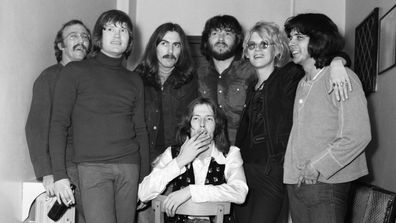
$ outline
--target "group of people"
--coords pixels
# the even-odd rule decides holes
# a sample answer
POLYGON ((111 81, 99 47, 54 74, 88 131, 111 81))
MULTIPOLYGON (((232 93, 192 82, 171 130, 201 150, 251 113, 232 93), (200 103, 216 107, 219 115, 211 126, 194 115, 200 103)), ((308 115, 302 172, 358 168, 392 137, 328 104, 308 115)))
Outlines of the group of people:
POLYGON ((164 23, 157 28, 150 38, 140 63, 133 72, 123 67, 123 62, 130 54, 133 44, 133 25, 128 15, 118 10, 110 10, 100 14, 92 33, 81 21, 72 20, 63 25, 56 36, 54 47, 58 63, 43 71, 34 83, 32 103, 26 126, 26 134, 30 154, 36 176, 42 179, 48 195, 57 197, 58 202, 77 205, 77 223, 135 222, 152 222, 153 212, 145 205, 161 193, 167 195, 164 205, 167 215, 166 222, 211 222, 209 217, 180 216, 174 213, 180 205, 190 199, 196 202, 225 201, 233 203, 231 214, 225 218, 224 222, 276 222, 281 216, 282 207, 287 201, 293 222, 343 222, 350 182, 368 173, 363 150, 370 140, 370 128, 365 97, 358 77, 348 68, 349 58, 342 51, 344 42, 335 24, 324 14, 305 13, 289 18, 283 31, 273 22, 257 22, 245 35, 237 19, 229 15, 214 16, 206 22, 201 38, 201 51, 209 63, 195 69, 186 35, 177 23, 164 23), (70 184, 76 185, 75 191, 70 190, 70 184))

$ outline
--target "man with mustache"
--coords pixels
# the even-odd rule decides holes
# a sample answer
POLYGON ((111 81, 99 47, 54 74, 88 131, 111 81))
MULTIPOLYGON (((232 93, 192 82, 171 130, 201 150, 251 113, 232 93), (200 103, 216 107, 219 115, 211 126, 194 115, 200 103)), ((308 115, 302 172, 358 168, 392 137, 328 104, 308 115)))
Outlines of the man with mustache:
POLYGON ((203 65, 198 68, 199 91, 202 96, 211 98, 223 109, 227 117, 229 138, 232 144, 234 144, 235 139, 241 112, 245 101, 247 85, 245 83, 248 78, 255 75, 255 71, 251 65, 243 60, 241 60, 242 52, 243 33, 242 28, 237 19, 229 15, 219 15, 211 18, 206 22, 201 39, 201 53, 205 56, 209 63, 208 65, 203 65))
MULTIPOLYGON (((176 139, 175 134, 177 129, 177 125, 181 120, 182 115, 190 102, 198 96, 198 84, 197 79, 193 72, 193 64, 189 46, 187 40, 186 35, 180 25, 173 23, 164 23, 157 28, 151 36, 145 51, 141 62, 135 70, 143 79, 145 99, 145 115, 146 123, 149 135, 150 163, 154 161, 156 157, 163 153, 169 145, 174 145, 176 139)), ((138 218, 138 222, 153 222, 154 218, 149 208, 139 214, 138 218)))
MULTIPOLYGON (((163 153, 169 145, 174 145, 176 139, 175 134, 177 129, 177 125, 181 120, 182 115, 190 102, 198 96, 198 86, 197 79, 193 72, 193 63, 189 47, 186 36, 182 28, 178 24, 170 23, 164 23, 157 28, 151 36, 147 45, 141 62, 135 70, 143 79, 145 95, 145 119, 149 135, 149 149, 150 153, 149 158, 151 164, 156 157, 163 153)), ((147 209, 139 214, 138 222, 153 222, 151 209, 147 209)))
POLYGON ((145 112, 146 124, 149 131, 150 151, 150 163, 159 155, 162 154, 166 147, 175 143, 175 134, 177 125, 185 109, 190 102, 198 96, 198 85, 197 80, 193 72, 193 66, 192 59, 188 43, 184 31, 178 24, 170 23, 166 23, 159 26, 154 32, 150 38, 145 50, 142 60, 135 70, 143 79, 145 92, 145 112))
POLYGON ((74 203, 74 198, 63 162, 65 153, 66 132, 69 125, 73 126, 73 162, 77 163, 84 211, 86 221, 90 223, 117 223, 134 222, 139 176, 144 176, 149 172, 148 157, 148 142, 146 126, 144 119, 144 90, 143 83, 139 75, 126 69, 123 64, 130 54, 133 46, 133 27, 131 19, 125 12, 118 10, 108 10, 100 15, 93 29, 92 36, 93 48, 88 60, 71 63, 62 70, 59 80, 55 88, 51 121, 50 142, 51 163, 54 171, 55 191, 58 201, 65 203, 74 203))
MULTIPOLYGON (((71 20, 64 24, 57 34, 54 43, 55 55, 58 63, 49 67, 43 71, 35 81, 33 89, 33 96, 31 106, 26 125, 26 137, 32 164, 37 178, 42 178, 43 185, 48 195, 51 196, 55 195, 54 188, 54 182, 53 171, 51 165, 51 157, 49 151, 49 143, 48 134, 49 134, 53 95, 56 82, 58 81, 61 70, 71 61, 79 61, 84 59, 89 51, 90 45, 90 31, 80 20, 71 20)), ((76 165, 71 162, 71 141, 68 140, 67 154, 66 157, 67 173, 73 184, 78 185, 78 175, 76 165)), ((83 215, 82 208, 79 196, 79 187, 77 187, 75 193, 77 201, 77 211, 78 215, 77 222, 81 223, 85 221, 83 215)))
MULTIPOLYGON (((242 45, 244 37, 242 27, 235 17, 228 15, 218 15, 207 20, 201 38, 201 53, 206 57, 208 64, 202 65, 197 69, 199 86, 199 91, 202 96, 211 98, 223 109, 227 117, 229 138, 232 145, 234 144, 241 114, 245 104, 246 92, 249 80, 255 77, 255 70, 248 61, 242 59, 242 45)), ((340 73, 343 75, 335 76, 330 84, 335 87, 335 93, 338 100, 347 98, 347 87, 343 88, 343 83, 334 85, 332 83, 344 82, 346 75, 345 69, 341 66, 334 66, 340 70, 336 74, 340 73)), ((343 56, 347 63, 349 59, 347 55, 340 53, 336 55, 343 56)))

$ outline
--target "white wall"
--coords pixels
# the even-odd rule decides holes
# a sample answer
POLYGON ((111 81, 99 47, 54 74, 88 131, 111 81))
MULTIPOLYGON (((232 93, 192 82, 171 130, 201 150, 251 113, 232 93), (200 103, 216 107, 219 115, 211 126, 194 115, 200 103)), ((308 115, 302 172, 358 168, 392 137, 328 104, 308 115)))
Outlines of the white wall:
POLYGON ((31 99, 33 82, 42 70, 56 62, 54 55, 53 42, 56 33, 63 23, 74 18, 83 20, 91 29, 100 13, 106 10, 116 7, 116 0, 86 0, 82 1, 76 0, 17 0, 2 0, 0 10, 0 25, 1 29, 0 40, 0 111, 0 198, 0 222, 9 223, 20 222, 21 210, 21 189, 23 181, 35 179, 25 140, 24 128, 31 99))
MULTIPOLYGON (((366 180, 371 183, 389 190, 396 191, 396 180, 395 176, 396 168, 396 139, 395 135, 396 129, 396 101, 395 97, 396 93, 396 67, 378 76, 377 84, 378 86, 378 91, 370 95, 368 99, 369 108, 372 130, 373 139, 366 150, 368 155, 371 173, 366 180)), ((380 7, 380 18, 396 3, 394 0, 379 0, 375 1, 369 0, 346 0, 346 21, 347 47, 349 54, 353 55, 354 38, 356 26, 376 7, 380 7)))
POLYGON ((133 3, 136 4, 136 22, 137 28, 135 52, 129 62, 131 68, 137 63, 151 34, 161 24, 167 22, 172 22, 180 24, 185 31, 187 35, 201 35, 206 20, 216 15, 223 14, 229 14, 235 16, 240 22, 244 29, 248 29, 255 23, 260 20, 271 21, 275 22, 282 27, 286 19, 295 13, 308 12, 322 12, 327 14, 339 27, 341 32, 344 33, 345 19, 345 0, 283 0, 279 1, 273 0, 251 0, 247 1, 233 0, 203 0, 199 1, 193 0, 137 0, 133 3))
POLYGON ((236 17, 244 28, 248 28, 256 22, 260 20, 273 21, 282 25, 286 18, 290 16, 291 6, 290 1, 258 0, 241 1, 239 0, 203 0, 199 1, 193 0, 136 0, 136 22, 138 31, 137 36, 137 45, 133 60, 137 60, 144 50, 144 47, 153 31, 160 25, 166 22, 172 22, 177 23, 182 26, 187 35, 201 35, 206 20, 216 15, 223 14, 229 14, 236 17))
POLYGON ((333 20, 334 23, 338 26, 339 30, 342 34, 344 34, 345 28, 345 2, 350 1, 348 0, 330 0, 332 1, 326 0, 295 0, 295 11, 294 9, 295 14, 302 13, 310 12, 317 13, 323 13, 333 20))

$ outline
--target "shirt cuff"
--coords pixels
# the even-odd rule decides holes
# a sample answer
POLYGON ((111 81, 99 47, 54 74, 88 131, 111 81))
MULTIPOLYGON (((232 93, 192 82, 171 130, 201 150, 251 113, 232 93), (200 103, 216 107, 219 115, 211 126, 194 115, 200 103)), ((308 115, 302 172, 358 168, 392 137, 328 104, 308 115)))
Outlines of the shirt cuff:
POLYGON ((208 200, 205 195, 206 194, 201 192, 204 191, 204 187, 208 185, 195 185, 192 184, 190 185, 189 186, 191 196, 191 200, 194 202, 204 202, 208 201, 208 200))

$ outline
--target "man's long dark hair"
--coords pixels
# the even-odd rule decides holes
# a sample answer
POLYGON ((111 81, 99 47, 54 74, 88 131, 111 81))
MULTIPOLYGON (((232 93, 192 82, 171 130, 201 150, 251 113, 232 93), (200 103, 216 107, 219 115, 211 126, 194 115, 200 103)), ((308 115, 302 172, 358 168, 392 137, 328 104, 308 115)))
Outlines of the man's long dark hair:
POLYGON ((184 143, 186 138, 191 136, 191 121, 193 114, 194 108, 198 105, 207 105, 213 110, 215 121, 215 128, 213 136, 214 143, 218 150, 224 154, 228 154, 230 145, 229 139, 227 133, 227 120, 225 115, 223 112, 211 99, 202 97, 198 97, 189 104, 187 108, 187 113, 182 117, 181 121, 178 126, 178 129, 176 133, 176 141, 180 146, 184 143))
POLYGON ((337 26, 330 18, 323 14, 317 13, 305 13, 289 18, 284 25, 286 34, 290 37, 290 34, 293 30, 309 37, 308 52, 313 59, 315 59, 315 66, 318 68, 322 68, 329 65, 334 56, 343 49, 344 45, 344 40, 338 30, 337 26))
POLYGON ((151 36, 145 50, 142 60, 140 64, 135 70, 135 72, 139 73, 143 80, 148 84, 159 88, 159 76, 158 78, 159 63, 156 50, 158 45, 163 39, 167 32, 171 32, 173 31, 178 33, 180 37, 181 45, 181 50, 180 55, 173 71, 172 70, 172 74, 167 81, 175 88, 179 88, 193 78, 193 63, 189 46, 186 35, 182 28, 178 24, 172 23, 164 23, 157 28, 151 36))
POLYGON ((228 29, 235 33, 236 37, 235 42, 235 59, 241 59, 243 49, 242 45, 244 36, 242 28, 240 24, 236 18, 232 16, 228 15, 218 15, 209 19, 205 24, 204 30, 203 30, 201 38, 201 43, 200 47, 202 55, 204 55, 209 62, 211 59, 212 55, 209 43, 209 36, 213 30, 220 29, 228 29))
POLYGON ((126 24, 126 27, 128 31, 129 37, 128 46, 124 53, 123 54, 124 58, 127 58, 130 54, 132 50, 133 42, 133 27, 132 22, 130 18, 127 14, 122 11, 118 10, 110 10, 101 14, 97 20, 93 30, 92 36, 92 40, 93 48, 90 57, 94 57, 101 51, 102 45, 102 39, 104 27, 108 24, 126 24))
MULTIPOLYGON (((78 24, 84 27, 89 35, 90 35, 90 31, 82 21, 78 20, 70 20, 62 26, 60 30, 57 33, 54 41, 54 45, 55 55, 57 62, 60 62, 62 59, 62 52, 64 52, 60 49, 59 48, 59 44, 63 45, 64 44, 63 33, 64 29, 67 27, 78 24)), ((90 51, 91 47, 91 41, 89 41, 89 46, 87 50, 87 55, 90 51)))

